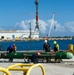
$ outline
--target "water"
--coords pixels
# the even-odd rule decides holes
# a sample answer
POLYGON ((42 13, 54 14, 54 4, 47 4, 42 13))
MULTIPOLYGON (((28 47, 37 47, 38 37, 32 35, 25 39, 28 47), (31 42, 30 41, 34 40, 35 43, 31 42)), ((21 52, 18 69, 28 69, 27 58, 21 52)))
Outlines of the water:
MULTIPOLYGON (((43 45, 44 41, 40 40, 41 41, 10 41, 6 42, 8 41, 4 41, 2 42, 1 40, 0 44, 3 48, 4 51, 6 51, 6 50, 9 45, 16 44, 17 48, 17 52, 18 51, 22 50, 20 51, 25 50, 43 50, 43 45)), ((74 39, 72 40, 57 40, 58 45, 59 43, 60 50, 68 50, 68 46, 69 44, 73 44, 74 46, 74 39)), ((52 49, 53 49, 53 40, 47 42, 51 43, 50 44, 52 49)))

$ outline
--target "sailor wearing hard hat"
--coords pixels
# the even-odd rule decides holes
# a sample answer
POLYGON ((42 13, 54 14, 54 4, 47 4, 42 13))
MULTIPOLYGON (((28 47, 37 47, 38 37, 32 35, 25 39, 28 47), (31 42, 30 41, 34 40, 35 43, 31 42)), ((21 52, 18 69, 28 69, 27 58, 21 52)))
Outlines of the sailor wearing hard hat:
MULTIPOLYGON (((46 52, 50 52, 51 51, 51 47, 47 40, 44 40, 43 50, 46 52)), ((49 58, 46 57, 46 62, 49 62, 49 58)), ((50 60, 51 60, 51 59, 50 58, 50 60)))
POLYGON ((54 51, 57 52, 59 51, 59 46, 55 40, 54 42, 54 51))
POLYGON ((51 47, 47 40, 44 40, 43 50, 45 50, 45 52, 50 52, 51 47))

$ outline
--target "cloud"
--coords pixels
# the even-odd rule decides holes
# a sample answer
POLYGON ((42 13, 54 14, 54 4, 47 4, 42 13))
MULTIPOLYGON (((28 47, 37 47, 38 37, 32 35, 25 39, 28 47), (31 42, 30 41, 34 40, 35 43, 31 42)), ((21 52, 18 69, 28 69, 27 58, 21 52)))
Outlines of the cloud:
POLYGON ((74 21, 70 22, 66 22, 65 25, 68 31, 69 29, 69 32, 74 32, 74 21))
MULTIPOLYGON (((56 35, 59 36, 64 35, 64 36, 68 34, 70 32, 74 32, 74 22, 67 22, 62 25, 59 23, 57 22, 59 21, 55 21, 52 17, 52 19, 50 19, 46 21, 40 20, 39 18, 39 24, 40 32, 41 34, 46 36, 48 33, 48 36, 52 35, 53 36, 54 35, 54 31, 56 31, 56 35), (55 25, 55 30, 54 28, 55 25)), ((34 19, 30 19, 32 20, 25 20, 24 22, 24 20, 19 23, 17 23, 15 27, 19 29, 28 30, 30 29, 30 23, 31 21, 31 26, 32 30, 35 30, 36 22, 36 20, 34 19)))
POLYGON ((40 29, 42 33, 45 33, 47 29, 47 23, 45 21, 41 20, 39 20, 40 25, 40 29))
POLYGON ((20 29, 24 29, 27 30, 29 26, 28 27, 29 20, 28 22, 26 21, 22 21, 19 23, 17 23, 15 27, 17 28, 18 26, 20 29))
MULTIPOLYGON (((34 19, 30 20, 21 21, 20 23, 17 23, 15 27, 17 28, 18 26, 20 29, 29 30, 30 28, 30 24, 31 22, 31 26, 32 30, 35 30, 36 22, 36 20, 34 19)), ((46 22, 42 21, 44 20, 39 20, 39 26, 41 33, 45 34, 43 33, 45 33, 47 28, 45 27, 47 26, 46 22)))
POLYGON ((59 23, 52 18, 53 19, 51 19, 47 21, 48 26, 49 30, 48 28, 49 32, 48 30, 49 34, 48 33, 49 37, 51 34, 56 34, 54 32, 58 33, 58 32, 62 33, 60 32, 65 32, 65 30, 64 26, 59 23))

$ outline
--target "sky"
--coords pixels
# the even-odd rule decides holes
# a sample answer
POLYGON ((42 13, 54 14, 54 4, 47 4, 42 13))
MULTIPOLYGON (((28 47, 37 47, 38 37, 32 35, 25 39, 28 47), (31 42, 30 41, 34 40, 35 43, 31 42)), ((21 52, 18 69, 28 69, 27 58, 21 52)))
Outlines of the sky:
MULTIPOLYGON (((74 0, 37 0, 39 1, 38 8, 39 23, 39 27, 40 31, 39 32, 41 36, 47 36, 48 34, 49 38, 51 36, 74 36, 74 0), (54 12, 54 16, 53 18, 53 14, 54 12)), ((28 30, 30 28, 30 24, 31 22, 31 26, 33 30, 35 30, 36 22, 35 24, 36 20, 35 19, 36 15, 36 11, 35 0, 0 0, 0 30, 28 30)))

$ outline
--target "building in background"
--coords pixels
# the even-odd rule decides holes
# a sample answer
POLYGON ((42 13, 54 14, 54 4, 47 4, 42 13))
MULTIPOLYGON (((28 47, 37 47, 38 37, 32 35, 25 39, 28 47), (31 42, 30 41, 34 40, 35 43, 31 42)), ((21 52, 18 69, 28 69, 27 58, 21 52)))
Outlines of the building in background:
POLYGON ((34 32, 32 29, 31 34, 30 36, 30 31, 28 30, 0 30, 0 40, 26 40, 31 39, 28 37, 31 37, 33 39, 38 39, 39 37, 39 33, 38 32, 34 32))

